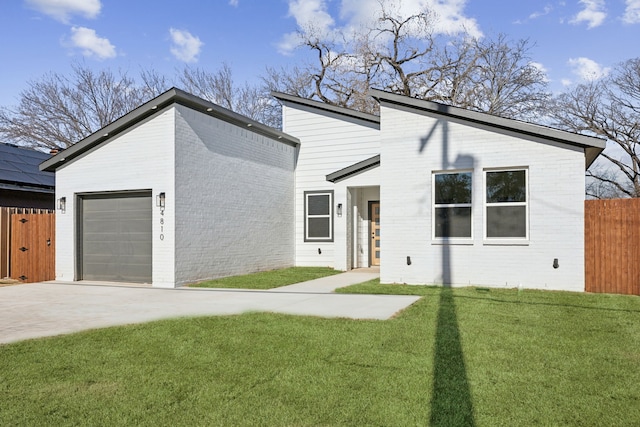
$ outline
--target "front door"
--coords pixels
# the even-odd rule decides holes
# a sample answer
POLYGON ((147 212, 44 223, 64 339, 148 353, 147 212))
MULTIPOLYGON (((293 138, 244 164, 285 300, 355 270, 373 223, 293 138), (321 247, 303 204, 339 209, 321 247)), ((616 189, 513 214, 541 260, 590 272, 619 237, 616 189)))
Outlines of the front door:
POLYGON ((380 202, 370 202, 369 206, 370 208, 369 216, 370 220, 371 243, 370 246, 370 266, 380 266, 380 202))

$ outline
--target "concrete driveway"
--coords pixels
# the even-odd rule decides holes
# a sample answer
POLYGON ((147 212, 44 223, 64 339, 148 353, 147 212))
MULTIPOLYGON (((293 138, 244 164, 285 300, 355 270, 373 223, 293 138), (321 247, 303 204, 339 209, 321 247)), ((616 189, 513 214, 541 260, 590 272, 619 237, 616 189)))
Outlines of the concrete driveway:
POLYGON ((387 319, 417 301, 420 297, 393 295, 352 295, 331 293, 335 288, 365 281, 378 275, 374 273, 364 273, 355 271, 293 285, 270 291, 189 288, 165 289, 115 284, 76 282, 49 282, 0 287, 0 343, 8 343, 26 339, 58 335, 96 328, 145 322, 162 319, 188 316, 229 315, 251 312, 272 312, 299 315, 361 319, 387 319))

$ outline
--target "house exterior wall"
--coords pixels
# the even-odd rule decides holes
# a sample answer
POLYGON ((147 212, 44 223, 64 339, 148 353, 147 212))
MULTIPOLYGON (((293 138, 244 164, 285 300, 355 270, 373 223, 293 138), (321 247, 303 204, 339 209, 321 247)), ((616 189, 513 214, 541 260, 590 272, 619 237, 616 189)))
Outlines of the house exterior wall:
POLYGON ((386 283, 476 285, 557 289, 580 291, 584 290, 584 152, 568 145, 526 139, 453 121, 445 121, 429 116, 382 105, 381 112, 383 123, 381 134, 381 218, 383 242, 382 247, 381 282, 386 283), (491 242, 485 239, 484 170, 488 168, 506 168, 521 167, 528 169, 529 240, 525 242, 491 242), (472 239, 461 244, 445 243, 433 238, 432 222, 433 208, 432 172, 459 169, 472 171, 472 239), (559 268, 553 268, 553 260, 558 258, 559 268), (411 257, 411 266, 407 262, 407 257, 411 257))
POLYGON ((77 195, 85 193, 142 190, 151 190, 153 196, 166 191, 166 208, 163 216, 157 207, 153 207, 152 229, 153 235, 152 260, 153 265, 152 274, 153 286, 173 287, 175 282, 174 253, 175 244, 174 235, 174 209, 175 205, 174 192, 174 127, 175 109, 168 108, 117 136, 107 143, 57 169, 56 174, 56 199, 66 197, 66 209, 64 213, 57 211, 56 218, 56 280, 67 281, 76 281, 76 261, 78 257, 76 250, 76 227, 78 219, 77 195), (160 240, 161 233, 164 239, 160 240))
MULTIPOLYGON (((349 206, 346 185, 334 184, 326 180, 326 175, 379 154, 379 127, 375 124, 362 120, 315 109, 285 101, 283 107, 283 131, 301 140, 297 158, 295 188, 295 263, 299 266, 328 266, 342 270, 348 269, 351 256, 347 254, 346 236, 349 226, 346 221, 352 216, 347 213, 349 206), (304 191, 334 190, 333 205, 333 214, 334 242, 304 242, 304 191), (337 203, 343 203, 344 214, 340 219, 334 214, 337 203)), ((379 182, 371 182, 367 185, 377 185, 379 182)))
POLYGON ((176 281, 177 285, 201 280, 285 267, 294 265, 294 173, 296 148, 185 107, 176 106, 176 181, 175 185, 176 237, 176 281))

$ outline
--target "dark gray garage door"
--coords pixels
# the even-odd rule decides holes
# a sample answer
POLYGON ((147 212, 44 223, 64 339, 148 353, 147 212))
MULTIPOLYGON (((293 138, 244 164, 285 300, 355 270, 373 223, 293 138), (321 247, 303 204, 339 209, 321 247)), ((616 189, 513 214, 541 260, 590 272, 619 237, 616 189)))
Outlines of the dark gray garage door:
POLYGON ((151 283, 152 275, 152 211, 151 193, 123 193, 115 195, 90 195, 81 198, 81 270, 79 276, 84 280, 131 282, 142 283, 151 283))

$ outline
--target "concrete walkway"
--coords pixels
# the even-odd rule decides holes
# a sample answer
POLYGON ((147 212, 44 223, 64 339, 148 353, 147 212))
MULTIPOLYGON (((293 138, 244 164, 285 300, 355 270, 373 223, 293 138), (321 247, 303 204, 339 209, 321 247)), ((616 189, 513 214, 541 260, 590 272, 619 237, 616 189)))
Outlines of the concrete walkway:
POLYGON ((230 315, 248 312, 272 312, 289 314, 360 319, 387 319, 417 301, 420 297, 393 295, 353 295, 332 293, 334 289, 378 277, 378 273, 357 270, 267 291, 232 289, 213 289, 191 288, 165 289, 131 285, 79 282, 49 282, 0 287, 0 343, 8 343, 26 339, 58 335, 96 328, 145 322, 168 318, 211 315, 230 315))

